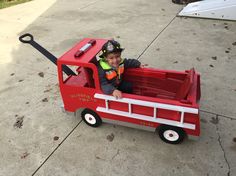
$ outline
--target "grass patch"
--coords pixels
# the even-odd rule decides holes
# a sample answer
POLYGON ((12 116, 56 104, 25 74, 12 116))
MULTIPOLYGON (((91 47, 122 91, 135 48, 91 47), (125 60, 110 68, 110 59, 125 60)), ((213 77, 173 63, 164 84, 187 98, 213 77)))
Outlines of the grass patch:
POLYGON ((8 7, 22 3, 27 2, 32 0, 0 0, 0 9, 8 7))

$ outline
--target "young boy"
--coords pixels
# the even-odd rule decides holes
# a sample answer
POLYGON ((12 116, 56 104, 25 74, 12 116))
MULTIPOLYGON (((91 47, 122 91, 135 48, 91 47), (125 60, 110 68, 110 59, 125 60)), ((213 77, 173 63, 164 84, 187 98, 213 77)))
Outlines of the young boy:
POLYGON ((134 59, 122 59, 121 56, 121 52, 125 49, 120 47, 120 45, 117 41, 113 40, 108 40, 108 42, 103 45, 102 50, 102 54, 98 57, 102 58, 99 60, 98 69, 100 82, 102 90, 105 94, 111 94, 116 98, 122 98, 122 92, 127 93, 132 93, 132 84, 128 82, 123 81, 123 74, 125 69, 128 68, 135 68, 140 67, 141 63, 138 60, 134 59))

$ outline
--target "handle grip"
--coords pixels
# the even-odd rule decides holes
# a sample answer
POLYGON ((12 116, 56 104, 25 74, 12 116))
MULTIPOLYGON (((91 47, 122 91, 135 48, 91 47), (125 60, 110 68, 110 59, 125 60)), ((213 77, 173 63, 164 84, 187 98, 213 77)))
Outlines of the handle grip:
POLYGON ((24 34, 19 37, 19 40, 23 43, 32 43, 30 42, 34 41, 34 39, 32 35, 28 33, 24 34))
MULTIPOLYGON (((41 45, 34 41, 33 35, 32 35, 28 33, 24 34, 19 37, 19 40, 23 43, 28 43, 36 49, 52 62, 56 65, 57 65, 57 58, 52 54, 44 48, 41 45)), ((76 75, 70 68, 65 65, 62 68, 63 72, 64 72, 68 75, 76 75)))

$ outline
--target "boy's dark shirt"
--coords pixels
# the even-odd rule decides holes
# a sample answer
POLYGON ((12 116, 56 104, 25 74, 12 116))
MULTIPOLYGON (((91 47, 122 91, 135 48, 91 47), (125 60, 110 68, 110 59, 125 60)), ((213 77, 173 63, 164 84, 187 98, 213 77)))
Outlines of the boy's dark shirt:
MULTIPOLYGON (((114 90, 118 87, 116 79, 108 80, 105 75, 106 71, 104 70, 103 69, 100 65, 99 63, 98 65, 98 70, 100 83, 102 91, 106 94, 112 94, 114 90)), ((140 67, 141 63, 136 59, 124 59, 124 69, 131 68, 135 68, 140 67)), ((122 80, 122 76, 120 80, 121 82, 122 80)))

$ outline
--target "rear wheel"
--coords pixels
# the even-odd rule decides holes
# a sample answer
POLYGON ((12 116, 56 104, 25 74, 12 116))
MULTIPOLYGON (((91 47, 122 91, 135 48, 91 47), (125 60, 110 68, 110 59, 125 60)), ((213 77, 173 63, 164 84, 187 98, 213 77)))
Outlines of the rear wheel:
POLYGON ((88 125, 92 127, 97 127, 101 125, 102 124, 102 120, 101 119, 97 114, 97 113, 89 109, 84 109, 81 114, 83 121, 88 125))
POLYGON ((164 142, 172 144, 177 144, 181 143, 184 139, 186 134, 185 133, 183 129, 178 127, 171 126, 165 125, 161 125, 158 132, 160 137, 164 142))

